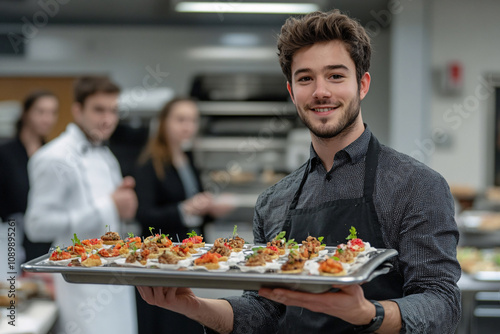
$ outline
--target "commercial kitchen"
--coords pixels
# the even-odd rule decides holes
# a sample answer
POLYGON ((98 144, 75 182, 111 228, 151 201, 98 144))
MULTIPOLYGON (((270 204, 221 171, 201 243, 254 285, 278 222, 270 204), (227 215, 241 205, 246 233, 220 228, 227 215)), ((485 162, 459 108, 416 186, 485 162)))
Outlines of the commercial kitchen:
MULTIPOLYGON (((55 92, 59 99, 59 115, 48 142, 62 133, 71 121, 72 84, 81 75, 105 75, 122 87, 119 103, 119 123, 108 145, 119 162, 123 175, 130 175, 142 151, 158 125, 157 117, 164 104, 175 96, 189 96, 195 99, 200 113, 199 133, 186 149, 192 150, 204 187, 234 208, 229 214, 208 224, 205 229, 205 239, 209 242, 222 235, 230 235, 237 224, 239 236, 251 242, 254 208, 259 194, 302 165, 309 158, 311 139, 309 131, 300 120, 286 88, 286 81, 278 63, 276 40, 282 24, 293 10, 276 13, 237 12, 252 1, 204 1, 217 9, 211 12, 185 12, 182 6, 194 1, 72 1, 0 0, 0 144, 15 137, 15 124, 21 112, 23 98, 33 90, 43 88, 55 92)), ((500 3, 493 1, 410 0, 336 1, 331 0, 291 1, 285 3, 306 6, 306 11, 338 9, 359 20, 370 36, 373 49, 370 68, 371 88, 361 105, 365 122, 381 143, 419 160, 442 175, 449 185, 455 202, 455 216, 460 234, 458 257, 463 270, 459 284, 462 294, 462 317, 456 333, 496 333, 500 324, 500 134, 500 25, 497 19, 500 3)), ((22 277, 18 262, 18 288, 28 290, 19 299, 17 328, 8 327, 3 303, 0 333, 49 333, 57 317, 57 310, 44 281, 34 277, 22 277)), ((201 297, 216 298, 241 294, 240 290, 218 289, 195 289, 201 297)), ((0 297, 8 293, 6 262, 1 262, 0 297)), ((1 232, 1 254, 7 254, 7 226, 4 222, 1 232)), ((130 232, 140 234, 138 223, 131 222, 130 232)))

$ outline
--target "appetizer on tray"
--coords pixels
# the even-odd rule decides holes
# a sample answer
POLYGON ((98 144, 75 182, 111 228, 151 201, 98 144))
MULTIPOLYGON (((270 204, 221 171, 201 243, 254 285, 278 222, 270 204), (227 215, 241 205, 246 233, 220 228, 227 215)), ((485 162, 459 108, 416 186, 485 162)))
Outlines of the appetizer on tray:
POLYGON ((181 242, 184 243, 192 242, 194 248, 198 248, 206 246, 202 236, 198 236, 196 232, 194 230, 191 232, 186 234, 189 236, 181 242))
POLYGON ((102 243, 105 245, 114 245, 120 242, 124 242, 123 241, 120 236, 117 232, 108 231, 102 236, 101 237, 102 243))
POLYGON ((346 275, 346 271, 340 261, 334 257, 331 257, 319 262, 319 266, 318 270, 320 275, 325 276, 341 276, 346 275))
POLYGON ((194 260, 194 265, 197 266, 203 266, 209 270, 220 269, 219 260, 221 258, 220 254, 207 252, 198 258, 194 260))
POLYGON ((281 267, 281 268, 279 272, 285 274, 298 274, 303 272, 306 259, 301 256, 298 252, 294 250, 290 250, 287 260, 281 267))

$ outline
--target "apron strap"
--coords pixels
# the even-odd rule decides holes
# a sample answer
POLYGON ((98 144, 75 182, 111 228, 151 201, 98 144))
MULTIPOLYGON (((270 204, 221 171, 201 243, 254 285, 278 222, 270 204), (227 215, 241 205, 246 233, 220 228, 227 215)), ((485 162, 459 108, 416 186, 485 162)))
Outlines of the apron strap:
POLYGON ((380 150, 380 145, 377 139, 372 134, 370 140, 365 160, 365 169, 364 188, 364 192, 363 197, 371 199, 374 191, 376 173, 378 162, 378 157, 380 150))
POLYGON ((310 159, 309 159, 306 166, 305 171, 302 178, 301 182, 297 191, 296 192, 289 208, 289 210, 293 210, 297 207, 298 201, 304 185, 307 179, 309 173, 310 167, 310 159))

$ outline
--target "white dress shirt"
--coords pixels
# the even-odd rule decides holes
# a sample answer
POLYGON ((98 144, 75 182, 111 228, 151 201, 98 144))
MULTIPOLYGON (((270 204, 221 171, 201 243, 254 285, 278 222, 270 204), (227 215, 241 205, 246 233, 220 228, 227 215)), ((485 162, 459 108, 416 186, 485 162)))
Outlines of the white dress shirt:
MULTIPOLYGON (((122 182, 122 177, 117 160, 106 146, 93 146, 77 125, 68 124, 66 131, 36 152, 29 160, 28 167, 30 186, 25 223, 26 234, 33 241, 51 241, 56 246, 69 246, 75 232, 79 239, 100 238, 108 229, 124 235, 123 224, 119 218, 117 210, 111 195, 122 182)), ((60 311, 58 327, 58 334, 73 333, 93 333, 99 331, 105 331, 123 334, 137 334, 134 287, 125 286, 73 284, 66 283, 60 274, 55 276, 56 297, 60 311)))

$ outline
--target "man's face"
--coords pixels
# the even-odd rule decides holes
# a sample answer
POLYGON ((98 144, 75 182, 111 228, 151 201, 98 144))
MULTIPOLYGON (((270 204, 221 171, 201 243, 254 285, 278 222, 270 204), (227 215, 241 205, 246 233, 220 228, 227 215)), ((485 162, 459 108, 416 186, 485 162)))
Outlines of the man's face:
POLYGON ((356 122, 361 122, 360 111, 360 102, 365 96, 369 89, 370 77, 367 72, 363 75, 358 89, 355 65, 343 43, 336 40, 315 44, 301 49, 294 54, 292 64, 292 82, 288 84, 288 89, 301 119, 314 135, 321 138, 332 138, 341 134, 346 135, 356 122))
POLYGON ((73 114, 76 122, 87 136, 92 143, 99 143, 109 139, 116 127, 119 120, 118 111, 118 94, 97 93, 88 97, 87 98, 82 106, 76 102, 73 107, 73 114))

